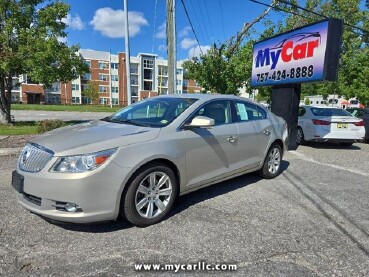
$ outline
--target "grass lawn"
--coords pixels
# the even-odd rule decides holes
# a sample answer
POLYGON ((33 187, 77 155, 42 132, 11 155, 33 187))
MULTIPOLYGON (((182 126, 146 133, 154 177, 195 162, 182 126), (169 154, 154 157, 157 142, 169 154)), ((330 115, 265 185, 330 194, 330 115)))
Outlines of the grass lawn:
POLYGON ((111 109, 110 106, 86 105, 48 105, 26 104, 12 104, 11 107, 12 110, 29 110, 50 111, 64 111, 85 112, 114 112, 119 110, 123 107, 113 106, 111 109))
MULTIPOLYGON (((14 135, 32 135, 39 134, 38 130, 38 126, 39 122, 35 121, 26 121, 22 122, 15 122, 11 124, 0 124, 0 135, 7 135, 5 136, 14 135)), ((68 121, 64 124, 69 125, 76 124, 84 122, 85 121, 68 121)))
POLYGON ((12 124, 0 124, 0 135, 29 135, 38 134, 37 127, 37 122, 33 121, 28 121, 30 122, 16 122, 12 124))

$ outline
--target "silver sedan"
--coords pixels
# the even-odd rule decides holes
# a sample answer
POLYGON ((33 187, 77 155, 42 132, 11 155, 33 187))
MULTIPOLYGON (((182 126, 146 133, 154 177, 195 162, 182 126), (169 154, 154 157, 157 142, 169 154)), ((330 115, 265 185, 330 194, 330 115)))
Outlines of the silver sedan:
POLYGON ((12 184, 16 191, 18 202, 27 209, 46 218, 56 221, 82 223, 115 220, 121 215, 136 226, 147 226, 161 221, 168 213, 175 203, 177 197, 206 186, 250 172, 257 171, 265 178, 273 178, 280 174, 282 155, 286 149, 287 129, 286 122, 263 107, 249 100, 235 96, 186 94, 188 95, 167 95, 150 98, 127 107, 104 119, 57 129, 40 136, 29 142, 21 152, 16 169, 13 173, 12 184))

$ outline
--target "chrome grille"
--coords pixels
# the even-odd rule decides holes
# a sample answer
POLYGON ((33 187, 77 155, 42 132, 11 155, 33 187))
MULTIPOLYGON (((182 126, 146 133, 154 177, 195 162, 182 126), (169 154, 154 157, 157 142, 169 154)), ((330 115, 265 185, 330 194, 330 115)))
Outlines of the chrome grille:
POLYGON ((21 153, 18 161, 19 167, 22 171, 31 172, 38 172, 42 170, 50 159, 53 157, 54 153, 51 151, 36 144, 30 143, 28 143, 23 149, 21 153))

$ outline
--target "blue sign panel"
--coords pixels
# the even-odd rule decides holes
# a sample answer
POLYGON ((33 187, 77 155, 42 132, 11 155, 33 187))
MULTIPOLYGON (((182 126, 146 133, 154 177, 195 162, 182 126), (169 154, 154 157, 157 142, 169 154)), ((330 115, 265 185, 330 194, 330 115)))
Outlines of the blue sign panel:
MULTIPOLYGON (((330 20, 326 20, 294 30, 290 32, 256 43, 253 49, 253 62, 251 84, 254 87, 308 82, 326 80, 327 62, 331 62, 327 58, 327 52, 329 40, 328 32, 330 20)), ((333 47, 339 48, 338 44, 333 47)), ((329 67, 335 71, 336 68, 329 67)))

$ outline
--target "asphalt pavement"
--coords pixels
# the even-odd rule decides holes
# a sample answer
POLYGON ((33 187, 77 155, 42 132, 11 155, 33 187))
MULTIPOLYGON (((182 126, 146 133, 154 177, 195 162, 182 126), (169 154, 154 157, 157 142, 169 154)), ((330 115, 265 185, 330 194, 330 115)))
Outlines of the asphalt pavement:
POLYGON ((316 144, 300 147, 295 151, 288 152, 283 163, 283 174, 272 180, 261 179, 256 175, 250 174, 211 186, 180 198, 170 216, 159 224, 145 228, 137 228, 122 220, 115 222, 89 225, 53 224, 27 211, 17 204, 11 183, 11 173, 16 163, 16 156, 4 156, 0 158, 0 276, 172 276, 174 271, 135 271, 135 264, 191 264, 200 262, 238 265, 237 271, 228 272, 180 271, 175 276, 285 276, 369 276, 369 181, 369 144, 357 143, 347 149, 334 145, 324 145, 316 144))

